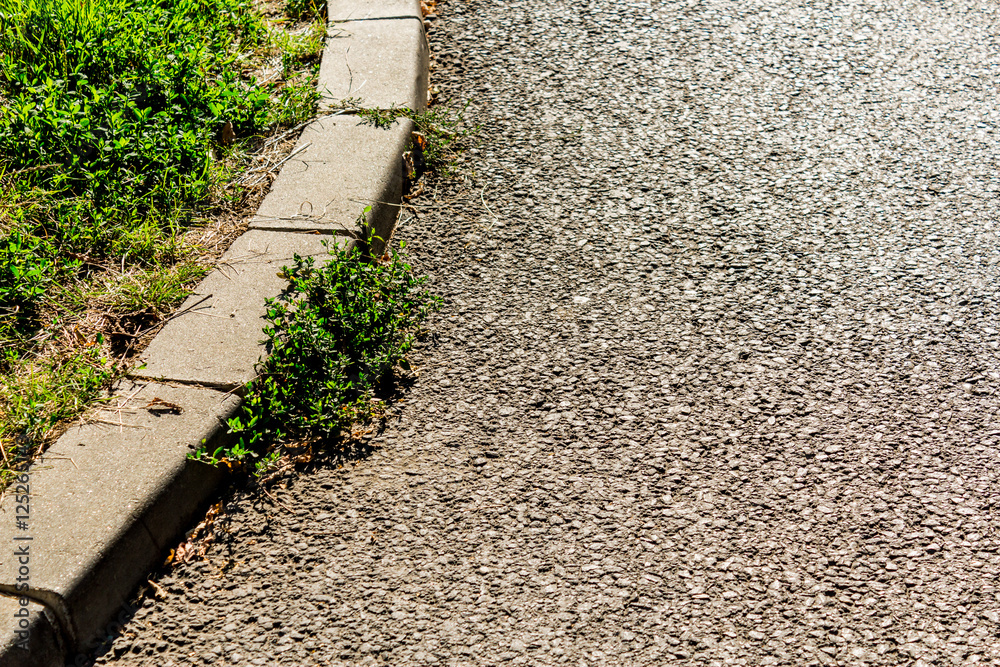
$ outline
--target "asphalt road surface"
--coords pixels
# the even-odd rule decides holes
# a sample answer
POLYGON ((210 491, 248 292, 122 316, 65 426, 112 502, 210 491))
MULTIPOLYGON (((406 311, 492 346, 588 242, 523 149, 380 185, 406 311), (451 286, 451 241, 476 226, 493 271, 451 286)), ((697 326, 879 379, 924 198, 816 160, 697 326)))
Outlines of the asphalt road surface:
POLYGON ((234 496, 220 525, 231 531, 201 562, 182 566, 158 581, 167 596, 147 601, 98 662, 128 665, 1000 665, 1000 575, 998 211, 1000 24, 994 2, 747 0, 733 1, 447 0, 431 30, 440 98, 482 127, 478 152, 467 154, 456 178, 430 180, 397 234, 445 304, 412 359, 420 377, 396 408, 374 454, 345 468, 311 471, 274 490, 280 505, 258 495, 234 496))

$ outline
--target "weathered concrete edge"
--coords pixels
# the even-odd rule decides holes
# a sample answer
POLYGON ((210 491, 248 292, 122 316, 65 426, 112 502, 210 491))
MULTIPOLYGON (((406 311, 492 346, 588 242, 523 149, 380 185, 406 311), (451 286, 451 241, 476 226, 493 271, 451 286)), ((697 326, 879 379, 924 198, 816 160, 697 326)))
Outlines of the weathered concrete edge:
MULTIPOLYGON (((106 599, 128 600, 144 576, 161 562, 163 550, 180 534, 224 478, 223 471, 203 463, 187 460, 183 454, 172 462, 168 473, 158 479, 143 497, 136 510, 124 523, 110 521, 104 525, 100 542, 107 545, 77 571, 71 572, 77 582, 69 591, 59 592, 50 588, 33 586, 21 591, 15 583, 0 583, 0 607, 22 597, 44 609, 32 614, 27 638, 28 650, 18 645, 18 637, 0 637, 0 665, 63 665, 66 654, 82 653, 96 647, 94 631, 79 633, 77 621, 83 613, 98 614, 98 632, 121 611, 118 603, 108 604, 106 599), (101 599, 90 609, 81 608, 80 599, 101 599), (139 547, 151 543, 149 549, 139 547)), ((197 390, 221 398, 220 409, 204 415, 196 414, 197 436, 186 445, 192 450, 200 444, 215 448, 224 443, 229 436, 226 422, 240 407, 242 399, 209 389, 197 390)), ((29 473, 56 481, 73 471, 69 466, 56 470, 46 463, 44 454, 37 464, 32 464, 29 473)), ((105 465, 117 468, 118 462, 108 457, 105 465)), ((149 446, 156 447, 161 442, 151 438, 149 446)), ((142 385, 149 388, 156 383, 147 383, 142 385)), ((75 522, 71 515, 65 521, 75 522)))
POLYGON ((62 667, 66 664, 63 656, 66 648, 63 643, 61 634, 57 629, 57 623, 45 608, 33 602, 22 606, 15 597, 0 597, 0 614, 18 619, 21 635, 13 635, 3 638, 0 644, 0 664, 4 667, 62 667), (20 617, 22 608, 28 612, 24 617, 20 617))
MULTIPOLYGON (((417 47, 405 52, 412 54, 410 58, 397 57, 388 63, 395 81, 382 81, 390 86, 381 88, 379 76, 373 80, 376 90, 360 93, 367 80, 354 89, 352 85, 357 72, 361 73, 366 62, 377 71, 384 67, 381 60, 385 47, 361 54, 362 60, 352 65, 340 60, 346 59, 352 45, 342 52, 339 47, 340 39, 353 40, 353 32, 329 34, 323 60, 318 73, 318 84, 321 95, 319 111, 333 111, 341 108, 346 100, 360 101, 362 107, 383 109, 403 107, 419 113, 426 111, 428 102, 430 51, 424 20, 420 17, 403 15, 328 21, 328 27, 335 31, 342 28, 348 31, 353 27, 363 30, 364 24, 377 25, 398 33, 386 41, 406 42, 415 36, 417 40, 409 45, 417 47), (417 35, 405 32, 415 26, 417 35), (386 98, 387 90, 391 90, 391 98, 386 98), (342 88, 346 82, 347 91, 342 88)), ((358 43, 358 49, 373 46, 363 41, 358 43)))
MULTIPOLYGON (((84 647, 90 638, 65 637, 65 630, 58 628, 64 621, 60 611, 46 606, 45 611, 36 610, 33 603, 29 649, 26 651, 9 638, 5 636, 0 644, 0 665, 43 667, 62 667, 69 653, 84 647)), ((188 493, 179 498, 177 493, 172 492, 170 483, 163 485, 156 497, 148 499, 145 516, 163 516, 177 511, 179 503, 191 505, 187 513, 193 512, 217 487, 222 478, 221 474, 213 476, 201 474, 193 473, 201 479, 189 480, 198 487, 199 493, 188 493)), ((218 438, 224 437, 222 426, 214 415, 205 414, 205 419, 218 438)), ((417 18, 403 15, 361 19, 372 21, 417 18)), ((419 84, 423 86, 420 99, 426 99, 428 82, 426 72, 419 84)), ((130 595, 141 580, 137 579, 129 585, 123 595, 130 595)), ((94 575, 87 579, 90 586, 101 586, 94 575)), ((0 595, 5 601, 16 599, 10 592, 4 592, 0 595)), ((238 408, 242 400, 234 401, 233 410, 238 408)), ((145 522, 139 521, 137 525, 145 529, 145 522)), ((397 207, 402 202, 386 202, 397 207)), ((185 470, 192 471, 195 467, 187 466, 185 470)), ((391 238, 393 228, 386 237, 391 238)))
MULTIPOLYGON (((139 450, 154 459, 156 455, 150 448, 161 449, 167 439, 186 446, 181 452, 166 454, 164 469, 149 483, 150 477, 122 471, 119 461, 110 456, 100 462, 100 467, 119 471, 109 474, 122 484, 146 488, 132 510, 125 510, 118 520, 107 520, 95 535, 101 547, 89 557, 61 571, 74 582, 67 588, 56 585, 42 571, 41 580, 49 584, 32 584, 25 592, 6 580, 0 584, 0 594, 8 598, 22 596, 42 606, 59 636, 59 644, 69 651, 78 652, 91 649, 90 640, 100 634, 107 621, 120 612, 122 602, 130 598, 137 584, 162 561, 162 554, 185 529, 200 507, 224 479, 223 470, 187 458, 187 453, 200 445, 213 448, 224 444, 230 436, 226 423, 239 409, 243 399, 210 389, 183 389, 204 395, 212 407, 207 414, 195 410, 188 437, 174 438, 177 424, 165 423, 161 427, 140 426, 149 437, 139 450)), ((33 490, 39 482, 50 490, 80 483, 76 465, 53 466, 45 453, 30 469, 33 490)), ((56 452, 56 459, 71 460, 63 450, 74 429, 104 429, 107 438, 113 439, 115 429, 97 423, 89 426, 73 427, 49 449, 56 452)), ((124 386, 140 386, 155 393, 167 388, 154 382, 131 383, 125 380, 113 391, 113 395, 124 397, 124 386)), ((105 445, 112 453, 115 447, 106 440, 95 442, 88 433, 87 440, 92 447, 105 445)), ((73 523, 86 522, 82 514, 75 520, 68 516, 67 530, 72 531, 73 523)), ((6 665, 6 656, 0 652, 0 665, 6 665)), ((86 485, 81 490, 99 488, 86 485)), ((40 498, 52 497, 43 492, 40 498)))
POLYGON ((417 18, 423 20, 423 16, 419 0, 327 0, 327 12, 329 21, 333 23, 361 20, 407 18, 417 18))

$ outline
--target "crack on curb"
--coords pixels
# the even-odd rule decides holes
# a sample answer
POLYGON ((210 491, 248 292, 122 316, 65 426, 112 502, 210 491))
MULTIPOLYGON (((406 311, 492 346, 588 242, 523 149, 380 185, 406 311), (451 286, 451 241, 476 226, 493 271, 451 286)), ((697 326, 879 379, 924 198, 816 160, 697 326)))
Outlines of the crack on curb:
POLYGON ((348 229, 340 228, 335 229, 304 226, 285 226, 270 224, 267 226, 255 226, 252 222, 250 228, 256 231, 286 233, 319 234, 324 236, 347 237, 356 240, 360 240, 357 232, 348 229))
MULTIPOLYGON (((325 108, 329 113, 316 119, 312 122, 318 122, 328 118, 341 116, 354 117, 365 111, 389 111, 403 109, 411 109, 408 105, 384 107, 338 107, 334 104, 328 104, 325 108)), ((342 101, 350 98, 330 98, 336 101, 342 101)), ((310 162, 323 162, 321 161, 313 160, 310 162)), ((304 159, 300 161, 306 162, 304 159)))
POLYGON ((215 383, 160 377, 156 377, 130 373, 125 377, 136 382, 156 383, 168 386, 174 386, 199 388, 214 391, 225 394, 233 394, 240 398, 244 397, 242 392, 247 383, 236 385, 229 383, 215 383))
POLYGON ((58 631, 64 647, 76 646, 76 632, 69 612, 61 596, 54 592, 41 589, 30 588, 23 591, 18 591, 15 585, 5 584, 0 584, 0 595, 11 598, 18 599, 23 597, 43 606, 55 618, 58 631))
MULTIPOLYGON (((353 91, 353 70, 350 65, 349 58, 351 48, 350 44, 344 54, 344 61, 349 73, 348 92, 349 97, 353 91)), ((364 83, 360 86, 363 87, 364 83)), ((364 82, 367 83, 367 80, 364 82)))
POLYGON ((423 24, 424 19, 421 17, 410 15, 394 15, 396 16, 372 17, 338 19, 330 20, 330 24, 337 24, 357 22, 368 21, 397 20, 413 19, 419 21, 423 24))

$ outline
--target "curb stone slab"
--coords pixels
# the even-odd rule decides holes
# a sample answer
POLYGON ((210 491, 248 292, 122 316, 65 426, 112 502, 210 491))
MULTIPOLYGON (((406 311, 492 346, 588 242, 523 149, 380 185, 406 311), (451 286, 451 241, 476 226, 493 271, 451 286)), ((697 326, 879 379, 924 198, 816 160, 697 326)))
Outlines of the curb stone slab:
MULTIPOLYGON (((30 481, 31 499, 28 531, 22 532, 15 527, 13 502, 0 509, 0 544, 17 544, 16 537, 30 536, 30 597, 41 602, 57 617, 71 648, 80 649, 127 601, 137 582, 158 562, 174 537, 182 530, 223 475, 218 469, 186 458, 200 443, 219 444, 226 431, 225 420, 234 414, 241 401, 237 397, 208 389, 124 382, 114 394, 108 408, 97 413, 98 422, 72 427, 31 467, 30 481)), ((7 556, 0 567, 0 592, 15 593, 19 564, 7 556)))
POLYGON ((324 110, 336 108, 346 100, 356 100, 352 104, 368 108, 387 109, 394 107, 405 107, 418 112, 426 111, 427 100, 429 51, 422 20, 416 17, 411 19, 371 20, 330 23, 329 34, 318 78, 318 89, 324 96, 319 107, 324 110))
POLYGON ((296 156, 285 164, 251 224, 252 229, 308 231, 362 235, 358 219, 367 206, 372 206, 365 220, 376 238, 388 239, 396 223, 404 184, 403 153, 407 150, 414 127, 411 120, 402 117, 387 129, 377 128, 354 116, 329 116, 308 126, 299 141, 296 156))
MULTIPOLYGON (((178 535, 223 476, 218 469, 186 458, 201 443, 218 444, 226 432, 225 421, 240 405, 240 398, 209 389, 124 382, 114 393, 108 408, 100 410, 90 424, 73 426, 32 465, 30 475, 30 517, 27 531, 17 530, 13 502, 0 509, 0 544, 20 544, 14 538, 30 536, 30 597, 45 604, 63 630, 68 647, 79 651, 85 641, 100 632, 107 618, 113 617, 128 599, 138 581, 159 562, 171 541, 178 535)), ((0 592, 15 594, 19 563, 8 555, 0 563, 0 592)))
POLYGON ((140 357, 141 366, 131 373, 134 378, 180 382, 232 390, 238 389, 254 377, 256 365, 263 351, 265 299, 278 296, 287 285, 287 281, 278 275, 282 267, 291 264, 294 253, 303 256, 322 256, 328 253, 324 241, 344 245, 351 243, 349 239, 317 234, 285 233, 251 230, 240 237, 222 257, 217 267, 207 276, 183 305, 178 316, 168 322, 140 357))
POLYGON ((379 19, 411 18, 422 19, 419 0, 329 0, 328 5, 328 15, 330 23, 338 23, 348 21, 379 19))

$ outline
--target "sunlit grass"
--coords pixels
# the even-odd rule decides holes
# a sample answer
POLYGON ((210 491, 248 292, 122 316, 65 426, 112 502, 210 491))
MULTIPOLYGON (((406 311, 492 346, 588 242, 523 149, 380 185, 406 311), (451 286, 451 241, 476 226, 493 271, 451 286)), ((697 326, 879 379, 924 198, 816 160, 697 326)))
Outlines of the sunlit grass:
MULTIPOLYGON (((252 0, 0 0, 0 450, 34 449, 125 371, 143 336, 184 299, 219 249, 201 248, 197 227, 211 223, 213 216, 238 210, 245 197, 235 181, 267 137, 309 119, 316 111, 315 77, 326 24, 317 14, 264 16, 252 0)), ((12 462, 0 460, 0 480, 12 462)))

